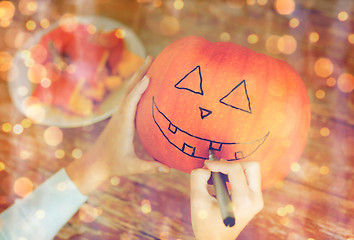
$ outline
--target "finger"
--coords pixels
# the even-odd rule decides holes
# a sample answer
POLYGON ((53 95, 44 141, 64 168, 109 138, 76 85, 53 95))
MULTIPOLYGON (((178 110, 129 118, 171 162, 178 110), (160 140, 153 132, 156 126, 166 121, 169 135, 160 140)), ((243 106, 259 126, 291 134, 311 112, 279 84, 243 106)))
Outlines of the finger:
POLYGON ((134 87, 143 77, 149 68, 153 60, 154 59, 150 56, 148 56, 145 60, 144 62, 131 78, 128 81, 126 87, 126 92, 129 93, 134 87))
POLYGON ((211 173, 209 170, 205 169, 194 169, 191 173, 190 182, 191 188, 191 192, 190 194, 191 200, 196 200, 203 199, 211 197, 209 194, 207 187, 208 183, 207 183, 209 178, 210 178, 211 173))
POLYGON ((205 161, 205 165, 207 166, 210 171, 216 172, 220 172, 225 174, 228 175, 231 187, 231 194, 235 196, 244 195, 248 190, 248 185, 244 171, 243 167, 242 167, 241 163, 230 162, 218 161, 205 161))
POLYGON ((259 162, 251 161, 253 162, 243 162, 241 163, 244 169, 245 175, 250 189, 255 192, 260 192, 261 190, 261 168, 259 162))
POLYGON ((146 75, 135 87, 127 97, 124 102, 124 106, 123 104, 124 109, 122 113, 122 115, 124 118, 123 123, 126 127, 126 129, 128 129, 134 132, 134 122, 136 111, 137 105, 142 95, 146 89, 149 83, 149 79, 146 75))

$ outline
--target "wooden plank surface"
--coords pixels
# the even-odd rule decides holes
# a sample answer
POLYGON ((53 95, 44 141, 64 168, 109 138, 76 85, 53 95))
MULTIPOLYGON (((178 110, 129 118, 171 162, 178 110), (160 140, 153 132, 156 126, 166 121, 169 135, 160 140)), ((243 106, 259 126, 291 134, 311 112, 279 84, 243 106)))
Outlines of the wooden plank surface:
MULTIPOLYGON (((343 73, 354 74, 354 2, 345 0, 295 1, 295 10, 289 15, 281 15, 275 7, 275 1, 230 0, 204 1, 199 0, 185 1, 181 10, 173 6, 176 1, 134 0, 98 0, 87 2, 84 6, 62 1, 52 1, 45 12, 39 0, 36 13, 24 14, 19 10, 19 1, 12 1, 16 9, 10 25, 0 27, 0 53, 6 52, 13 56, 23 41, 40 28, 40 19, 47 18, 51 23, 67 12, 79 15, 95 14, 115 19, 129 26, 138 34, 145 46, 148 54, 155 56, 168 44, 182 36, 198 35, 213 41, 228 40, 286 61, 298 71, 304 80, 311 100, 311 127, 306 148, 298 164, 292 167, 292 171, 286 178, 264 192, 265 207, 244 230, 238 239, 343 240, 354 240, 354 97, 353 90, 346 92, 340 77, 343 73), (285 35, 292 36, 297 46, 291 54, 282 53, 274 44, 267 49, 267 42, 271 36, 281 37, 285 35), (333 71, 326 77, 320 77, 313 67, 319 58, 328 58, 333 65, 333 71), (25 30, 27 20, 34 20, 37 24, 36 30, 25 30), (289 23, 295 17, 299 22, 298 27, 290 27, 289 23), (349 18, 343 21, 337 17, 344 10, 349 18), (310 37, 313 32, 318 33, 319 39, 311 42, 310 37), (250 41, 250 34, 257 35, 257 42, 250 41), (335 79, 335 84, 328 84, 330 76, 335 79)), ((58 234, 57 239, 194 239, 190 218, 189 193, 189 175, 173 169, 172 173, 149 176, 140 175, 114 179, 100 187, 80 210, 58 234)), ((84 153, 93 143, 106 124, 106 120, 87 127, 68 129, 62 129, 64 139, 58 146, 52 147, 45 142, 43 135, 47 127, 33 124, 18 134, 0 129, 0 161, 4 166, 0 171, 0 212, 11 205, 18 196, 13 190, 14 182, 21 177, 29 178, 35 187, 74 159, 72 151, 79 148, 84 153), (55 153, 59 148, 65 152, 64 158, 56 158, 55 153)), ((7 85, 7 72, 0 56, 0 126, 8 122, 13 127, 25 118, 11 102, 7 85)), ((294 43, 289 43, 292 49, 294 43)))

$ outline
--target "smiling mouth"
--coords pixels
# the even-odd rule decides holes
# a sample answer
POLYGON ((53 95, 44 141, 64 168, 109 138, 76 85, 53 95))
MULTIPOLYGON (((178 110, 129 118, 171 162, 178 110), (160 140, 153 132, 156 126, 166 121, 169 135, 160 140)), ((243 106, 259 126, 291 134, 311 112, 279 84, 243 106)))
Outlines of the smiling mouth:
POLYGON ((203 138, 193 135, 179 128, 172 123, 158 108, 153 97, 152 100, 152 114, 154 121, 158 127, 160 131, 168 141, 170 143, 176 148, 185 154, 191 157, 207 160, 209 156, 209 150, 223 152, 223 151, 231 152, 237 149, 232 156, 228 156, 226 160, 230 161, 243 159, 247 157, 253 153, 262 145, 269 135, 270 131, 263 137, 259 139, 252 142, 247 143, 225 142, 216 141, 203 138), (230 151, 226 150, 231 149, 230 151))

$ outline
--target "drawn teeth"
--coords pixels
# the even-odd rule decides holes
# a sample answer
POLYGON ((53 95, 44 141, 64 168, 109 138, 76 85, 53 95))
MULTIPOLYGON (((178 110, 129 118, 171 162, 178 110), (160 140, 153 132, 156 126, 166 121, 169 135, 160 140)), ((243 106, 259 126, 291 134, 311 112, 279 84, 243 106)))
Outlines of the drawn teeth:
POLYGON ((243 152, 241 151, 237 152, 235 152, 235 159, 237 160, 245 158, 244 157, 243 152))
POLYGON ((194 156, 195 154, 195 147, 189 145, 185 143, 184 143, 182 148, 182 152, 183 152, 188 155, 190 156, 194 156))
POLYGON ((172 132, 174 135, 177 131, 177 127, 175 126, 171 123, 170 123, 168 128, 170 132, 172 132))
POLYGON ((210 144, 209 149, 211 150, 220 151, 222 147, 222 144, 220 143, 215 142, 211 141, 210 144))

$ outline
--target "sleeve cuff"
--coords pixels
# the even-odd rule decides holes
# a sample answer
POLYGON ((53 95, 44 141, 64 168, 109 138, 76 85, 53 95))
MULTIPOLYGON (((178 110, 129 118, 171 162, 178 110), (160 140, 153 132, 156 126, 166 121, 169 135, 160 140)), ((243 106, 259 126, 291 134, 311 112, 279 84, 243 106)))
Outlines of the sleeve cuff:
POLYGON ((22 237, 29 240, 34 239, 53 239, 57 233, 77 211, 87 199, 87 196, 83 195, 67 175, 65 169, 61 169, 42 184, 29 195, 22 199, 17 199, 13 205, 3 212, 0 216, 0 221, 2 224, 0 238, 1 236, 7 239, 17 239, 22 237))

